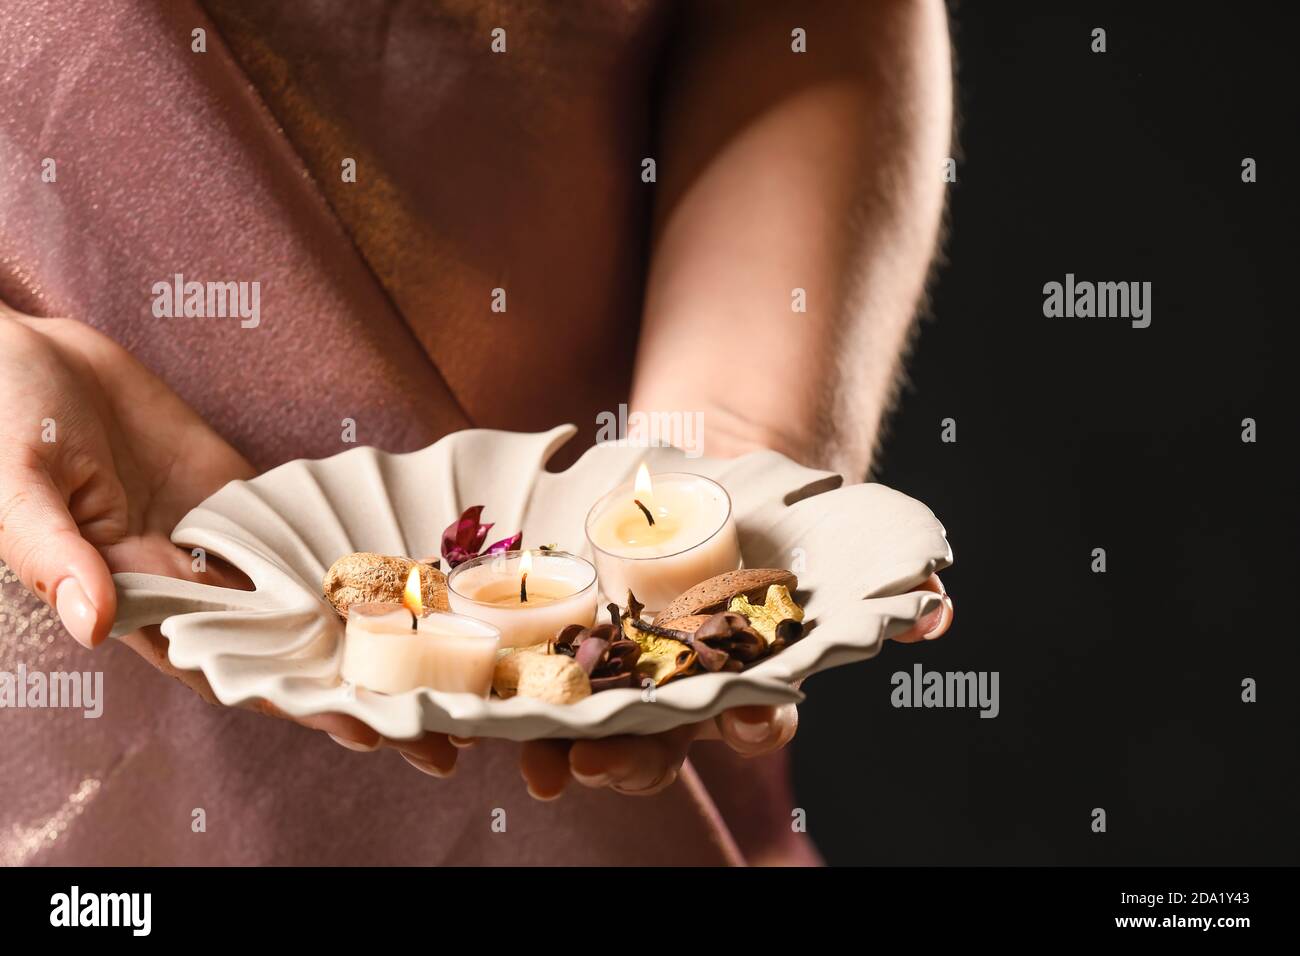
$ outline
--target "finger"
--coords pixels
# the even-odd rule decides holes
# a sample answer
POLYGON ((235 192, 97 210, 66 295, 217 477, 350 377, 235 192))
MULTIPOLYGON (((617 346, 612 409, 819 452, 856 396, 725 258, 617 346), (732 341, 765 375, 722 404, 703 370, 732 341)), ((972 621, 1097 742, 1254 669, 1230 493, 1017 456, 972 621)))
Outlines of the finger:
POLYGON ((538 801, 549 801, 558 798, 562 793, 570 777, 569 753, 572 742, 565 740, 542 739, 524 742, 521 749, 520 769, 530 795, 538 801))
POLYGON ((311 729, 323 731, 336 743, 347 749, 360 752, 372 752, 384 747, 397 750, 407 762, 428 775, 443 778, 450 776, 455 770, 456 752, 445 735, 431 733, 413 740, 396 740, 384 737, 364 722, 352 716, 333 712, 294 718, 265 699, 257 699, 248 705, 266 715, 293 721, 311 729))
MULTIPOLYGON (((264 698, 257 698, 246 703, 246 707, 268 716, 295 722, 307 728, 324 732, 339 745, 354 751, 369 752, 385 747, 398 750, 406 760, 426 774, 441 777, 449 777, 456 767, 457 749, 446 735, 430 733, 414 740, 394 740, 384 737, 364 722, 350 715, 335 712, 293 717, 264 698)), ((168 641, 155 626, 126 635, 121 639, 153 666, 188 686, 211 704, 221 705, 202 672, 180 670, 171 665, 167 655, 168 641)))
POLYGON ((266 715, 297 723, 309 729, 320 730, 341 746, 351 750, 366 752, 378 750, 383 741, 381 735, 362 721, 349 715, 332 712, 296 717, 287 713, 268 700, 259 697, 246 705, 266 715))
POLYGON ((794 703, 775 706, 753 706, 734 708, 719 714, 715 721, 720 736, 733 750, 745 756, 756 756, 772 752, 785 746, 796 735, 798 724, 798 708, 794 703))
POLYGON ((392 740, 384 737, 381 744, 388 748, 398 750, 411 765, 428 775, 440 778, 450 777, 455 771, 459 755, 458 749, 451 743, 447 735, 439 733, 427 733, 414 740, 392 740))
POLYGON ((116 594, 107 565, 98 551, 81 536, 62 496, 41 464, 9 464, 0 469, 0 556, 30 591, 55 608, 71 636, 86 648, 94 648, 106 638, 116 613, 116 594))
MULTIPOLYGON (((769 723, 777 720, 776 705, 770 706, 753 705, 752 707, 732 708, 741 712, 735 719, 744 724, 769 723)), ((706 721, 698 725, 699 729, 696 740, 728 740, 734 737, 744 740, 745 731, 738 735, 733 733, 725 737, 721 727, 721 714, 717 717, 706 721)), ((802 687, 804 677, 793 682, 793 686, 797 691, 802 687)), ((797 710, 794 716, 796 729, 797 727, 797 710)))
POLYGON ((942 598, 939 607, 917 621, 913 627, 892 639, 900 643, 911 643, 935 639, 943 635, 950 628, 954 615, 954 608, 951 596, 947 592, 938 576, 933 575, 917 589, 930 591, 940 594, 942 598))
POLYGON ((101 546, 99 550, 111 572, 145 571, 168 577, 237 590, 253 590, 252 581, 240 570, 215 554, 206 553, 202 565, 196 566, 194 551, 171 544, 169 533, 147 532, 112 544, 101 546))
POLYGON ((427 733, 417 739, 397 740, 384 737, 364 722, 350 715, 332 712, 295 718, 297 722, 307 727, 325 732, 336 744, 349 750, 368 753, 384 748, 396 750, 413 767, 430 776, 441 778, 451 777, 456 768, 458 751, 444 734, 427 733))
POLYGON ((347 749, 362 752, 371 752, 379 749, 383 742, 382 736, 366 724, 354 717, 339 713, 323 713, 294 718, 299 723, 306 727, 324 732, 336 743, 347 749))
POLYGON ((570 751, 570 771, 576 780, 588 787, 609 787, 627 795, 648 795, 659 792, 673 783, 685 758, 687 750, 697 731, 696 725, 689 725, 664 733, 646 736, 623 736, 592 740, 575 741, 570 751))

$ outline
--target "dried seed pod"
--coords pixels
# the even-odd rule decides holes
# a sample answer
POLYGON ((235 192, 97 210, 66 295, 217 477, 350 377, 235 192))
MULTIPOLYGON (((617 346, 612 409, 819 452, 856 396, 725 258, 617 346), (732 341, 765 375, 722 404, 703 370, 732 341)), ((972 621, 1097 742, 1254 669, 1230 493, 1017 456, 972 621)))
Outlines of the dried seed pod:
POLYGON ((770 585, 781 585, 792 591, 797 588, 797 578, 792 572, 781 569, 743 569, 718 575, 696 585, 676 598, 655 615, 654 623, 692 616, 725 611, 733 598, 741 596, 755 603, 763 603, 770 585))
MULTIPOLYGON (((322 584, 324 596, 345 620, 352 604, 371 603, 401 603, 407 579, 416 562, 409 558, 364 552, 356 552, 340 558, 327 571, 322 584)), ((419 563, 422 602, 425 610, 450 610, 447 594, 446 576, 430 564, 419 563)))
POLYGON ((522 670, 530 656, 547 656, 543 650, 529 648, 527 649, 512 649, 503 654, 497 659, 494 669, 492 685, 494 693, 505 700, 516 695, 522 670))
POLYGON ((573 658, 588 674, 593 693, 610 689, 632 686, 635 668, 641 652, 640 647, 635 641, 625 637, 618 622, 588 627, 576 624, 565 626, 552 643, 553 651, 573 658))
POLYGON ((605 659, 589 676, 593 692, 624 687, 634 686, 634 679, 641 652, 640 646, 634 641, 622 640, 611 645, 605 653, 605 659))
POLYGON ((767 643, 763 636, 751 626, 749 619, 741 614, 730 612, 718 612, 705 621, 694 633, 694 642, 725 652, 730 659, 743 663, 750 663, 767 653, 767 643))
POLYGON ((592 692, 589 676, 574 659, 560 654, 543 654, 525 652, 510 656, 517 658, 517 681, 514 692, 520 696, 531 697, 557 704, 570 704, 590 696, 592 692))

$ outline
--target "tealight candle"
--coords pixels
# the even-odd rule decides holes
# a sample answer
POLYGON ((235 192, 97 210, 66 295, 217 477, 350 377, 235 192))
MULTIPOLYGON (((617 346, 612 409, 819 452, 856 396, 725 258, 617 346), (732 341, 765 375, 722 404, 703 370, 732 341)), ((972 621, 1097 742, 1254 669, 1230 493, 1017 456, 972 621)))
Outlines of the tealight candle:
POLYGON ((595 620, 597 591, 595 568, 583 558, 561 551, 533 550, 486 554, 459 565, 448 577, 448 600, 454 612, 489 623, 499 630, 503 647, 524 647, 549 641, 569 624, 593 625, 595 620))
POLYGON ((418 568, 413 568, 402 605, 387 603, 354 604, 349 609, 341 668, 341 678, 370 690, 392 695, 424 687, 440 691, 489 696, 501 633, 487 622, 441 611, 421 613, 418 568))
POLYGON ((710 577, 739 568, 741 560, 738 537, 732 514, 730 497, 721 485, 703 476, 676 473, 656 475, 652 481, 643 463, 634 482, 612 490, 591 509, 586 522, 587 537, 593 548, 602 593, 622 605, 629 590, 652 612, 663 608, 684 591, 710 577))

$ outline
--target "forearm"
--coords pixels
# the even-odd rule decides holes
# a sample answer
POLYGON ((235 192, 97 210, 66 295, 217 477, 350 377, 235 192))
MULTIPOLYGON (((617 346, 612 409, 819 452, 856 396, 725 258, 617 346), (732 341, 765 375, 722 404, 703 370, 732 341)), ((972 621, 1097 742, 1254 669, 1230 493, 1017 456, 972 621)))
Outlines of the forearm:
POLYGON ((635 410, 704 412, 704 453, 722 456, 764 446, 858 477, 865 474, 936 244, 943 202, 942 166, 951 128, 951 84, 946 17, 939 2, 772 5, 709 4, 701 22, 684 24, 688 42, 677 53, 663 105, 655 234, 632 398, 635 410), (791 53, 789 35, 794 26, 808 31, 808 53, 791 53), (793 310, 795 289, 805 290, 806 312, 793 310))

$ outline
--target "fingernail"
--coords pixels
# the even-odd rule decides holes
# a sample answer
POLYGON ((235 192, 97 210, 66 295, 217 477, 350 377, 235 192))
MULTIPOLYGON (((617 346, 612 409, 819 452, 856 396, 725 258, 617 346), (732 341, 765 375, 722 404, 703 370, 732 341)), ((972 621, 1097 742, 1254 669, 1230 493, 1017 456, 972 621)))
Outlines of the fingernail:
POLYGON ((86 596, 84 591, 75 577, 67 577, 58 585, 55 600, 57 612, 64 626, 77 642, 88 649, 94 649, 92 641, 96 619, 96 611, 86 596))
POLYGON ((773 736, 773 728, 770 722, 755 723, 747 722, 732 718, 730 722, 734 735, 742 741, 749 744, 759 744, 765 742, 773 736))
POLYGON ((545 795, 541 794, 534 789, 531 784, 526 782, 527 793, 535 800, 542 802, 552 802, 559 798, 562 794, 562 790, 550 795, 545 795))
POLYGON ((937 610, 926 618, 933 618, 928 629, 923 634, 923 639, 931 639, 937 635, 947 615, 948 610, 951 608, 951 599, 946 594, 941 598, 941 603, 937 610))
POLYGON ((445 779, 451 776, 455 769, 455 765, 449 768, 444 769, 432 763, 413 756, 403 751, 400 756, 413 767, 426 774, 441 779, 445 779))
POLYGON ((453 735, 449 735, 447 740, 454 746, 460 749, 467 749, 475 745, 477 739, 458 737, 453 735))
POLYGON ((602 788, 608 786, 612 781, 612 777, 608 772, 603 772, 593 775, 582 774, 575 769, 571 768, 572 776, 582 785, 593 788, 602 788))
POLYGON ((348 739, 332 734, 327 734, 334 742, 347 749, 360 752, 372 752, 380 746, 378 739, 372 744, 368 744, 348 739))
POLYGON ((655 794, 675 783, 678 777, 678 771, 674 768, 667 768, 663 774, 647 786, 631 789, 618 785, 611 787, 615 792, 629 796, 646 796, 655 794))

